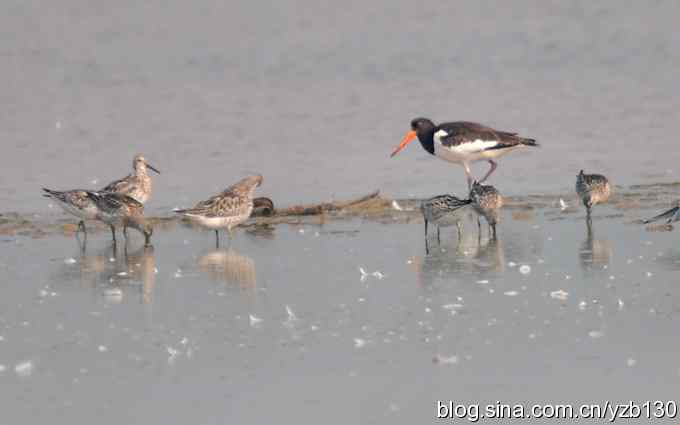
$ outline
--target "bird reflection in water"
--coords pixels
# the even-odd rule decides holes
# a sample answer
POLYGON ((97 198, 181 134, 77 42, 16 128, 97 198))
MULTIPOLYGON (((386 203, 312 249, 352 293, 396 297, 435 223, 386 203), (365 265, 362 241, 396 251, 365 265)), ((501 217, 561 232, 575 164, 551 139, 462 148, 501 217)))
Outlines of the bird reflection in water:
POLYGON ((607 240, 597 239, 594 233, 591 222, 587 220, 586 223, 586 238, 583 242, 579 251, 579 259, 582 270, 587 272, 597 270, 606 270, 609 266, 613 251, 611 243, 607 240))
POLYGON ((67 266, 65 273, 69 275, 67 279, 78 279, 83 287, 90 288, 105 296, 108 301, 115 302, 121 302, 124 297, 124 293, 127 288, 140 288, 141 301, 146 304, 151 303, 153 292, 156 282, 156 269, 154 251, 154 247, 150 245, 142 246, 134 251, 130 251, 126 242, 122 247, 110 246, 89 254, 81 246, 80 255, 76 263, 78 267, 78 277, 72 276, 74 266, 67 266))
POLYGON ((209 276, 209 278, 215 281, 237 286, 243 290, 254 290, 256 287, 256 272, 255 263, 253 259, 247 256, 242 255, 231 249, 218 249, 201 256, 198 260, 198 268, 203 272, 209 276))
POLYGON ((505 255, 502 240, 498 238, 481 239, 473 232, 467 232, 458 240, 453 249, 442 248, 430 250, 429 254, 415 259, 414 263, 417 273, 418 286, 425 287, 433 285, 438 281, 449 281, 455 278, 472 278, 476 280, 483 279, 489 275, 503 272, 505 265, 505 255))

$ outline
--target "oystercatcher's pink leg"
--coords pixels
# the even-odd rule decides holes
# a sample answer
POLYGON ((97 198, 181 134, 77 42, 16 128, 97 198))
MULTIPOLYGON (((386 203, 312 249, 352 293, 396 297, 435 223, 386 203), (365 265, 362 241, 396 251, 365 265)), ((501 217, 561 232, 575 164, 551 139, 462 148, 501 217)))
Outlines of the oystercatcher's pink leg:
POLYGON ((480 180, 480 183, 482 183, 486 181, 490 175, 494 172, 497 167, 497 163, 494 161, 490 159, 488 161, 490 165, 490 168, 486 175, 480 180))
POLYGON ((473 178, 471 174, 471 170, 469 164, 465 163, 463 163, 463 165, 465 172, 467 180, 468 186, 468 190, 471 190, 473 181, 473 178))

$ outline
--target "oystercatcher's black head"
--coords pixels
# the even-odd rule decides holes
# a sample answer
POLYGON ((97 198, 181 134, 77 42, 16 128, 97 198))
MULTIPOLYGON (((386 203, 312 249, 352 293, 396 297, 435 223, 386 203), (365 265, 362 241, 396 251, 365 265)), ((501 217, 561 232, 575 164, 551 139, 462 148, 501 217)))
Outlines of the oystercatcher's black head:
POLYGON ((426 118, 416 118, 411 121, 411 126, 412 130, 417 132, 417 133, 430 131, 434 129, 435 125, 432 121, 426 118))
POLYGON ((391 154, 391 157, 393 157, 402 150, 417 137, 425 150, 434 155, 434 140, 433 138, 436 128, 435 124, 430 120, 426 118, 416 118, 411 121, 411 128, 412 130, 407 133, 400 144, 394 150, 391 154))

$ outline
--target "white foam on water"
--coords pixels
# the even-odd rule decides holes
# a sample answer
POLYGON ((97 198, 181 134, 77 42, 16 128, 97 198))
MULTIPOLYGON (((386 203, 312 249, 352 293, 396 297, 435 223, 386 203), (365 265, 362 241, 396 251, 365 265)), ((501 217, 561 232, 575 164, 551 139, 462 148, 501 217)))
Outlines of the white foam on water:
POLYGON ((448 365, 453 365, 458 363, 459 359, 457 355, 445 356, 438 354, 433 358, 433 362, 437 364, 448 365))
POLYGON ((568 292, 565 291, 561 289, 558 290, 550 292, 551 299, 552 298, 562 300, 566 300, 568 297, 568 292))
POLYGON ((263 319, 259 318, 252 314, 249 315, 249 320, 250 326, 255 327, 259 325, 263 322, 263 319))
POLYGON ((15 367, 15 373, 20 376, 23 377, 27 377, 31 375, 33 373, 34 367, 33 363, 30 361, 23 361, 25 362, 18 363, 15 367))
POLYGON ((604 332, 597 330, 593 330, 588 333, 588 334, 590 338, 596 339, 601 338, 604 334, 604 332))
POLYGON ((521 265, 519 269, 520 273, 526 275, 530 273, 531 271, 531 267, 528 265, 521 265))

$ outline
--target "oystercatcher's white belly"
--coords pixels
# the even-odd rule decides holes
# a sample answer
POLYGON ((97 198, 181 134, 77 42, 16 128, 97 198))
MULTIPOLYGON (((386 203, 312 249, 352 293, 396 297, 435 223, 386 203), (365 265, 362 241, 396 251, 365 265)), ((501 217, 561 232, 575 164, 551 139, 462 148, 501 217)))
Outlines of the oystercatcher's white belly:
POLYGON ((435 133, 434 141, 435 155, 440 158, 449 162, 458 163, 469 163, 497 158, 521 146, 521 145, 496 149, 492 149, 499 143, 496 141, 487 141, 479 139, 474 141, 454 146, 446 146, 441 143, 440 137, 435 133))

